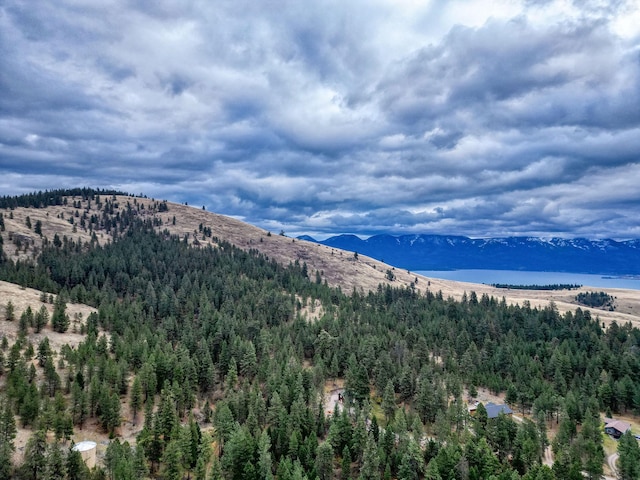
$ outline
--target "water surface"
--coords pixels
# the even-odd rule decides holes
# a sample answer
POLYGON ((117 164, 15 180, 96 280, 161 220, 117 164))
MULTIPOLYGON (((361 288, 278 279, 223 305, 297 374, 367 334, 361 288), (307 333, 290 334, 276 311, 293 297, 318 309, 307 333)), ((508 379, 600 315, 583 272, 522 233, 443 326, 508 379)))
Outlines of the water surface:
POLYGON ((583 274, 555 272, 519 271, 507 270, 462 269, 464 270, 438 271, 417 271, 414 272, 429 277, 466 282, 485 284, 537 285, 566 284, 575 284, 587 286, 606 288, 620 288, 640 290, 640 279, 617 277, 613 278, 609 275, 583 274))

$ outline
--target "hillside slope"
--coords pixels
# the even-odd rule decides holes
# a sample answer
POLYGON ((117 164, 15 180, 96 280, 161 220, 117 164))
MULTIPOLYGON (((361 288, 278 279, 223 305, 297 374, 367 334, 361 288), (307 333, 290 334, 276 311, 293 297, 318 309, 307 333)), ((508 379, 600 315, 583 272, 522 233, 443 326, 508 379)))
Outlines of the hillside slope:
MULTIPOLYGON (((46 208, 16 207, 1 212, 0 225, 4 252, 13 259, 26 260, 40 253, 38 264, 1 262, 1 277, 21 284, 0 283, 0 312, 4 338, 0 358, 8 358, 0 382, 0 413, 0 423, 19 423, 15 443, 12 432, 0 447, 0 478, 32 478, 36 469, 54 470, 62 457, 82 471, 81 460, 68 453, 70 442, 89 438, 97 442, 97 461, 110 478, 207 478, 207 469, 213 478, 316 478, 319 469, 330 479, 332 467, 354 447, 354 456, 341 467, 350 479, 367 470, 381 476, 366 458, 388 447, 388 477, 407 478, 408 458, 423 459, 419 445, 434 437, 445 457, 475 446, 480 435, 487 435, 482 455, 493 468, 483 478, 513 470, 512 479, 535 467, 542 450, 520 466, 521 446, 503 444, 497 429, 460 431, 465 396, 510 403, 520 419, 542 412, 548 423, 512 422, 513 437, 528 435, 535 448, 547 446, 534 428, 546 433, 565 405, 590 405, 575 445, 585 445, 586 433, 599 428, 602 407, 617 414, 631 411, 640 392, 639 330, 625 326, 602 329, 601 322, 635 320, 636 292, 612 291, 617 311, 559 315, 556 310, 574 309, 574 292, 513 291, 419 277, 362 256, 266 232, 239 221, 182 205, 124 196, 97 198, 91 193, 91 201, 72 197, 46 208), (59 352, 51 354, 44 339, 35 347, 44 313, 34 319, 20 313, 26 308, 49 311, 55 299, 49 292, 60 292, 49 315, 58 332, 65 298, 96 306, 68 305, 68 314, 87 323, 80 329, 77 323, 53 342, 59 352), (337 415, 334 394, 363 405, 337 415), (324 282, 373 293, 364 295, 331 289, 324 282), (368 420, 381 422, 378 439, 367 432, 368 420), (410 288, 378 288, 379 283, 410 288), (88 243, 102 244, 105 248, 87 248, 88 243), (265 255, 246 253, 254 248, 265 255)), ((70 478, 106 478, 100 469, 70 478)), ((579 449, 572 461, 581 469, 584 456, 579 449)), ((443 479, 450 469, 432 462, 443 479)), ((558 438, 563 450, 572 451, 569 440, 558 438)), ((577 431, 578 417, 564 419, 577 431)), ((600 464, 586 466, 600 472, 600 464)))
MULTIPOLYGON (((14 345, 19 338, 19 318, 29 306, 33 312, 37 312, 42 306, 46 308, 50 318, 53 312, 53 295, 47 302, 43 302, 42 292, 31 288, 24 288, 8 282, 0 281, 0 338, 6 338, 9 345, 14 345), (14 306, 14 321, 6 321, 6 311, 8 301, 14 306)), ((38 334, 31 330, 24 339, 36 348, 47 337, 52 352, 57 358, 61 358, 61 348, 66 345, 74 349, 86 338, 82 328, 90 314, 97 311, 97 309, 87 305, 68 302, 66 312, 71 321, 70 329, 64 333, 55 332, 49 322, 38 334)), ((14 462, 20 462, 28 439, 31 433, 31 429, 18 424, 15 442, 16 451, 14 455, 14 462)), ((79 432, 75 440, 79 441, 89 437, 98 440, 105 440, 107 436, 98 434, 94 427, 90 432, 87 427, 84 432, 79 432)), ((37 366, 37 359, 33 358, 30 363, 37 366)), ((1 380, 0 386, 4 387, 5 378, 1 380)))
MULTIPOLYGON (((357 260, 352 253, 314 243, 274 234, 233 218, 185 205, 139 197, 117 196, 104 197, 98 202, 91 202, 78 196, 68 198, 66 205, 31 208, 18 207, 10 211, 4 210, 4 220, 6 230, 3 234, 6 254, 13 260, 32 258, 38 255, 45 237, 51 242, 56 235, 87 243, 93 240, 103 245, 112 241, 114 233, 108 224, 108 219, 115 218, 125 209, 134 208, 140 217, 153 219, 157 230, 179 235, 190 243, 199 245, 216 244, 216 239, 229 242, 245 250, 254 249, 285 265, 296 261, 307 264, 310 278, 315 278, 316 270, 330 286, 339 286, 348 293, 354 288, 368 290, 388 281, 386 271, 394 268, 384 263, 359 254, 357 260), (42 224, 42 235, 35 234, 34 227, 39 220, 42 224), (32 227, 27 227, 27 216, 32 227), (206 235, 208 228, 212 235, 206 235), (91 222, 92 217, 98 221, 91 222)), ((395 284, 409 286, 416 276, 394 270, 395 284)))
MULTIPOLYGON (((141 217, 152 221, 157 231, 178 235, 190 243, 200 245, 216 245, 218 241, 226 241, 246 250, 254 249, 285 265, 295 262, 307 265, 308 275, 313 280, 318 278, 332 286, 338 286, 346 293, 356 290, 364 292, 375 289, 381 284, 414 288, 420 293, 428 289, 434 292, 441 291, 445 297, 460 299, 465 292, 475 291, 479 295, 485 294, 499 298, 504 297, 508 303, 521 303, 528 301, 533 307, 546 307, 552 300, 560 312, 575 310, 578 306, 573 299, 577 293, 596 290, 588 286, 572 291, 538 291, 497 289, 490 286, 423 277, 364 255, 302 239, 295 239, 269 232, 236 219, 190 206, 148 198, 119 195, 103 195, 94 201, 78 196, 66 198, 66 205, 54 205, 43 208, 28 208, 0 209, 4 216, 5 231, 1 233, 4 243, 4 252, 13 260, 34 258, 40 250, 43 242, 52 241, 56 235, 62 240, 66 237, 84 243, 93 241, 105 245, 120 233, 110 226, 125 210, 132 210, 141 217), (35 232, 37 221, 41 223, 41 235, 35 232)), ((606 289, 607 293, 616 297, 616 312, 588 309, 607 323, 612 321, 640 323, 640 290, 606 289)))

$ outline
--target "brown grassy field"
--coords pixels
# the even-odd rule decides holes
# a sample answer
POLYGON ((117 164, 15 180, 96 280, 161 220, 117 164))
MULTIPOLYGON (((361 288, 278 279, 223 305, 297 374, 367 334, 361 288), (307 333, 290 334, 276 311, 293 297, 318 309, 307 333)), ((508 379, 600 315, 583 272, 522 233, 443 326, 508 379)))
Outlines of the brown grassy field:
MULTIPOLYGON (((41 292, 30 288, 24 288, 8 282, 0 281, 0 338, 5 335, 12 345, 17 337, 18 325, 18 320, 23 312, 29 305, 35 314, 44 304, 47 309, 51 318, 53 311, 53 305, 49 302, 43 303, 40 298, 41 292), (6 306, 9 299, 14 306, 15 321, 5 321, 6 306)), ((67 344, 74 348, 85 338, 79 332, 80 323, 85 321, 88 316, 97 309, 83 304, 76 304, 68 303, 66 312, 71 320, 69 331, 63 334, 52 331, 50 322, 39 334, 30 333, 28 339, 35 347, 47 335, 53 350, 58 352, 62 345, 67 344), (74 319, 76 323, 74 332, 74 319)))

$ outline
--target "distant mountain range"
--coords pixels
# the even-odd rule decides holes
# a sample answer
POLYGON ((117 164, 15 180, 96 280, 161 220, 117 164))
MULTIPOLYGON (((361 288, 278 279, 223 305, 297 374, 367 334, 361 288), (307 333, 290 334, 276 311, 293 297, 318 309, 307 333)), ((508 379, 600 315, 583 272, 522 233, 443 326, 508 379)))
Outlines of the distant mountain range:
POLYGON ((601 240, 575 239, 520 237, 473 239, 461 236, 421 235, 377 235, 364 239, 351 235, 338 235, 320 242, 307 235, 298 238, 366 255, 403 269, 414 270, 486 269, 507 270, 548 271, 618 275, 640 275, 640 239, 620 242, 608 239, 601 240))

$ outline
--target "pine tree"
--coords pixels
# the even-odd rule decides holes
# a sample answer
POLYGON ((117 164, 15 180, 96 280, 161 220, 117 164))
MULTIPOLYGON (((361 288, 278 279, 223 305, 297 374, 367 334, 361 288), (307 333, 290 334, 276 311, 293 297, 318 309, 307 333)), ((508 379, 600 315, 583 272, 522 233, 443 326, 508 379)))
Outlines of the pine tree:
POLYGON ((435 459, 430 461, 426 467, 425 474, 425 480, 442 480, 442 478, 439 472, 437 462, 435 459))
POLYGON ((119 396, 116 392, 112 392, 108 386, 103 385, 99 401, 100 419, 102 426, 109 434, 110 438, 113 438, 115 428, 119 427, 121 422, 120 413, 121 404, 119 396))
POLYGON ((244 351, 240 360, 240 373, 245 377, 251 379, 256 374, 257 368, 257 360, 255 347, 252 341, 248 341, 245 345, 244 351))
POLYGON ((0 442, 13 445, 13 441, 15 438, 17 432, 14 415, 11 407, 11 403, 5 398, 1 396, 0 401, 0 442))
POLYGON ((10 402, 4 398, 0 398, 0 479, 10 479, 13 468, 13 464, 12 457, 15 450, 14 441, 17 431, 14 417, 10 402))
POLYGON ((200 444, 202 437, 200 430, 193 416, 190 413, 187 425, 180 427, 179 438, 180 446, 182 450, 182 457, 183 467, 186 472, 189 472, 195 468, 198 457, 200 444))
POLYGON ((392 418, 396 407, 394 386, 392 380, 389 380, 384 390, 382 401, 382 408, 385 414, 387 422, 392 418))
POLYGON ((399 477, 407 480, 420 479, 425 470, 424 459, 419 446, 413 439, 410 439, 406 446, 406 450, 401 453, 402 460, 399 469, 399 477))
POLYGON ((350 450, 346 444, 342 452, 341 471, 342 475, 341 480, 350 480, 351 476, 351 464, 352 460, 350 450))
POLYGON ((226 383, 229 390, 233 390, 237 387, 238 377, 237 365, 234 357, 232 357, 229 363, 229 367, 227 373, 226 383))
POLYGON ((345 376, 345 392, 347 397, 360 403, 369 397, 369 380, 367 371, 363 364, 357 361, 355 355, 352 354, 349 359, 348 366, 345 376))
POLYGON ((590 407, 586 412, 584 421, 579 436, 581 440, 579 443, 582 451, 583 465, 584 470, 587 474, 589 479, 601 479, 603 472, 603 463, 606 457, 603 445, 603 440, 601 432, 599 412, 597 411, 597 407, 590 407))
POLYGON ((258 474, 261 479, 268 480, 273 480, 272 468, 271 445, 271 440, 266 429, 261 432, 258 442, 258 474))
POLYGON ((209 480, 221 480, 225 477, 223 477, 222 466, 218 456, 214 455, 213 457, 212 464, 210 469, 210 473, 209 480))
POLYGON ((217 409, 215 410, 214 421, 215 431, 221 446, 224 446, 225 442, 229 439, 231 435, 236 428, 236 423, 228 404, 225 402, 220 402, 217 409))
POLYGON ((117 438, 110 442, 106 452, 104 461, 106 469, 110 474, 110 478, 125 480, 136 480, 146 475, 146 467, 144 464, 144 458, 142 458, 142 466, 139 465, 139 460, 135 450, 131 448, 128 442, 121 443, 117 438))
POLYGON ((19 412, 23 426, 33 425, 38 416, 40 405, 40 397, 36 386, 34 383, 30 383, 25 392, 22 403, 19 407, 19 412))
POLYGON ((66 459, 66 468, 67 472, 68 480, 83 480, 89 477, 89 471, 84 462, 80 453, 76 450, 70 449, 67 454, 66 459))
POLYGON ((71 389, 72 399, 71 410, 73 421, 82 429, 84 422, 88 416, 89 410, 86 393, 77 382, 73 382, 71 389))
POLYGON ((147 402, 151 398, 152 400, 157 390, 157 380, 156 369, 155 365, 153 361, 146 361, 142 366, 138 375, 141 381, 143 389, 145 396, 144 401, 147 402))
POLYGON ((194 480, 206 480, 207 478, 207 464, 205 460, 201 457, 199 455, 194 472, 194 480))
POLYGON ((213 453, 212 446, 212 437, 207 433, 203 433, 198 450, 196 465, 194 473, 195 480, 207 480, 207 466, 208 466, 213 453))
POLYGON ((10 321, 14 321, 15 319, 15 308, 11 300, 8 300, 5 309, 5 320, 10 321))
POLYGON ((137 446, 143 450, 144 454, 151 464, 152 470, 155 470, 156 464, 161 460, 163 444, 160 436, 157 415, 153 415, 153 401, 148 401, 145 405, 145 419, 143 429, 137 437, 137 446))
POLYGON ((13 442, 9 443, 8 442, 0 441, 0 480, 7 480, 12 478, 13 468, 13 459, 14 447, 13 442))
POLYGON ((367 439, 366 445, 364 450, 360 477, 364 480, 377 480, 380 476, 379 468, 380 466, 380 456, 378 451, 378 447, 372 435, 369 435, 367 439))
POLYGON ((618 452, 619 456, 617 464, 617 472, 619 480, 636 480, 640 479, 640 448, 638 442, 630 431, 623 434, 618 443, 618 452))
POLYGON ((138 376, 136 376, 133 382, 130 397, 130 406, 132 414, 134 425, 137 419, 137 414, 139 410, 142 405, 142 399, 143 393, 142 388, 142 384, 138 376))
POLYGON ((47 363, 51 360, 53 354, 48 337, 44 337, 38 345, 38 350, 36 358, 37 358, 39 366, 44 368, 47 363))
POLYGON ((145 478, 149 475, 149 468, 148 468, 144 453, 143 448, 137 445, 134 452, 133 463, 133 469, 136 479, 140 479, 145 478))
POLYGON ((50 397, 54 396, 60 386, 61 382, 60 378, 55 368, 52 358, 47 358, 44 365, 44 369, 45 381, 44 385, 50 397))
POLYGON ((67 476, 67 469, 66 460, 62 452, 60 445, 56 442, 48 447, 47 459, 44 477, 47 480, 66 480, 67 476))
POLYGON ((333 477, 333 462, 334 452, 330 442, 323 442, 318 447, 316 457, 316 470, 319 480, 331 480, 333 477))
POLYGON ((47 453, 46 430, 39 429, 33 433, 27 442, 25 449, 24 461, 22 466, 20 468, 23 478, 36 479, 44 478, 45 471, 47 466, 47 453))
POLYGON ((36 313, 34 321, 35 333, 39 333, 47 324, 49 320, 49 313, 46 307, 42 305, 37 313, 36 313))
POLYGON ((57 296, 55 301, 54 306, 53 314, 51 319, 53 330, 59 333, 63 333, 67 331, 70 321, 66 311, 67 306, 62 293, 57 296))
POLYGON ((245 469, 248 463, 251 464, 253 461, 255 453, 255 442, 252 436, 244 426, 235 429, 231 435, 224 448, 224 452, 221 460, 223 472, 230 478, 246 478, 245 469))
POLYGON ((178 440, 171 440, 168 444, 163 455, 162 460, 164 467, 164 478, 168 480, 181 480, 183 471, 182 464, 182 452, 178 440))
POLYGON ((29 305, 23 312, 20 317, 19 322, 18 332, 19 336, 24 338, 28 333, 28 328, 33 325, 34 321, 33 311, 29 305))

